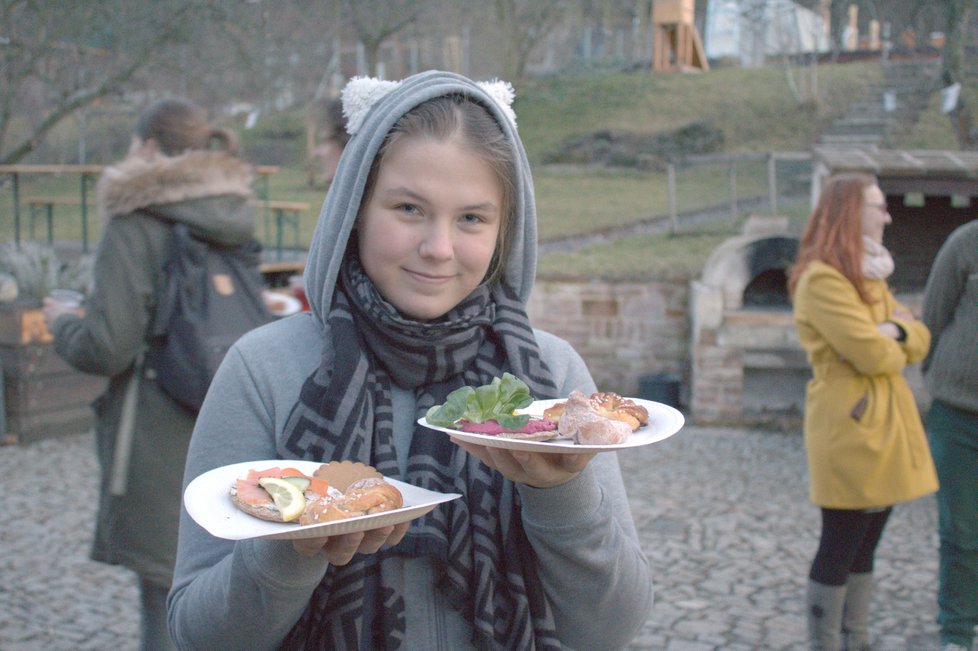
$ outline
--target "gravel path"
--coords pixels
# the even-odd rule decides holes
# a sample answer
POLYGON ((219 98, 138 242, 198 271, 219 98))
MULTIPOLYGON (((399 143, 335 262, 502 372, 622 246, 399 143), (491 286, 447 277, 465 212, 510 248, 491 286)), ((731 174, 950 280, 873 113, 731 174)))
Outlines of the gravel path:
MULTIPOLYGON (((656 579, 657 601, 653 614, 630 648, 636 650, 693 651, 744 651, 760 649, 804 649, 803 596, 805 577, 818 533, 818 510, 808 502, 804 458, 800 434, 688 427, 674 437, 655 445, 632 449, 621 457, 637 524, 656 579)), ((126 570, 88 561, 98 473, 89 432, 22 446, 0 447, 0 470, 5 494, 0 506, 0 648, 4 651, 126 651, 138 648, 138 617, 134 577, 126 570), (70 487, 57 502, 50 499, 49 486, 70 487)), ((882 651, 935 651, 936 515, 932 497, 896 508, 878 552, 877 569, 880 584, 875 597, 872 629, 882 651)))

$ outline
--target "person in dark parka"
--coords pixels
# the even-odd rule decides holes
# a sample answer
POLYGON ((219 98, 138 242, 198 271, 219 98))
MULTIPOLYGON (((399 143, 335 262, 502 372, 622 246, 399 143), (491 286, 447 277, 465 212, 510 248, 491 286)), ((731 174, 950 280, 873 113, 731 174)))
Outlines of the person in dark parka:
POLYGON ((210 125, 202 108, 182 98, 169 98, 151 105, 139 116, 127 158, 105 169, 97 184, 97 207, 104 226, 94 265, 94 291, 85 299, 83 312, 48 297, 43 308, 58 354, 79 371, 110 377, 106 392, 95 401, 97 454, 101 470, 100 495, 92 559, 127 566, 139 576, 142 605, 142 649, 173 649, 166 627, 165 599, 172 580, 186 452, 196 416, 164 393, 153 380, 150 368, 139 373, 138 382, 132 382, 154 321, 156 301, 167 278, 163 268, 169 256, 171 223, 185 223, 196 237, 225 244, 243 244, 253 237, 257 218, 252 204, 253 168, 238 156, 234 134, 210 125), (127 388, 137 390, 129 455, 116 453, 127 388))

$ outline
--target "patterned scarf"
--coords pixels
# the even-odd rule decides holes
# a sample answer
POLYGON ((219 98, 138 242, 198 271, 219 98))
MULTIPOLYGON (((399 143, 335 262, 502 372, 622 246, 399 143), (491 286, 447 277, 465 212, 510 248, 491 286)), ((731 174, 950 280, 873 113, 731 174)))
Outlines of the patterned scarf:
MULTIPOLYGON (((473 626, 475 646, 486 649, 559 649, 551 611, 542 592, 520 516, 520 502, 513 484, 450 442, 445 435, 417 426, 411 443, 403 481, 435 491, 461 493, 464 497, 444 504, 412 523, 408 534, 398 547, 372 555, 357 555, 348 566, 330 566, 305 611, 282 645, 287 649, 399 649, 405 639, 404 586, 396 556, 429 557, 438 571, 438 587, 473 626)), ((504 285, 481 286, 439 321, 422 323, 405 319, 377 293, 354 254, 348 254, 340 274, 335 299, 326 320, 332 346, 327 343, 320 368, 306 380, 286 426, 286 448, 300 458, 322 461, 348 459, 371 464, 388 476, 400 475, 393 439, 391 383, 414 390, 420 416, 461 385, 484 385, 507 370, 526 382, 535 398, 557 397, 557 390, 540 353, 523 307, 515 293, 504 285)))

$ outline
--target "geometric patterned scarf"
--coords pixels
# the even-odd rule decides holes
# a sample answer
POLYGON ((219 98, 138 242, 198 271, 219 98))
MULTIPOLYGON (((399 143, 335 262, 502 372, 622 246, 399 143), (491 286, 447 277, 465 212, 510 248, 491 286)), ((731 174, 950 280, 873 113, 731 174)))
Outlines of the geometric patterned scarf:
POLYGON ((308 605, 282 645, 282 649, 353 649, 368 651, 399 648, 405 639, 404 586, 396 556, 428 557, 437 569, 437 587, 473 626, 473 644, 483 649, 559 649, 552 613, 541 586, 522 524, 519 499, 514 484, 450 442, 446 435, 417 425, 410 445, 405 476, 401 477, 393 437, 391 382, 414 391, 417 401, 416 419, 458 387, 483 385, 507 371, 525 381, 535 399, 558 398, 550 371, 542 359, 522 304, 514 292, 503 284, 479 288, 441 319, 424 323, 405 319, 379 295, 350 247, 346 256, 326 323, 329 338, 320 367, 305 382, 285 428, 286 448, 300 458, 318 461, 350 459, 373 465, 383 474, 433 491, 462 493, 463 497, 441 505, 413 523, 401 544, 372 555, 356 555, 348 566, 330 566, 308 605))

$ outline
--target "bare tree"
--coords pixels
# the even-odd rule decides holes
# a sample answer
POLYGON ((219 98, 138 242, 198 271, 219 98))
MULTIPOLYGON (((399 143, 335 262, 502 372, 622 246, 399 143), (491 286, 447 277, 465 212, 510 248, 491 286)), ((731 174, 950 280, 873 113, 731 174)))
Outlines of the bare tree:
POLYGON ((47 134, 63 120, 104 97, 120 92, 137 73, 158 59, 168 46, 182 41, 185 25, 214 15, 216 5, 205 0, 183 0, 165 3, 136 3, 117 0, 59 3, 25 0, 0 0, 0 24, 5 31, 0 37, 0 162, 11 163, 21 160, 40 145, 47 134), (30 111, 22 111, 23 106, 30 106, 30 111))
MULTIPOLYGON (((946 86, 958 83, 963 85, 965 78, 963 67, 966 36, 968 32, 969 19, 978 5, 978 0, 943 0, 946 12, 945 43, 942 66, 942 77, 946 86)), ((960 92, 956 105, 948 114, 959 145, 963 149, 978 149, 978 128, 975 124, 966 93, 960 92)))
POLYGON ((368 75, 377 75, 380 48, 384 41, 418 20, 425 9, 425 3, 421 0, 341 0, 346 15, 355 30, 358 39, 363 45, 368 75))
POLYGON ((496 0, 495 5, 499 26, 503 33, 505 44, 504 77, 515 83, 522 79, 525 73, 527 64, 534 49, 560 21, 565 15, 571 4, 568 0, 496 0))

